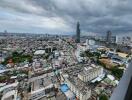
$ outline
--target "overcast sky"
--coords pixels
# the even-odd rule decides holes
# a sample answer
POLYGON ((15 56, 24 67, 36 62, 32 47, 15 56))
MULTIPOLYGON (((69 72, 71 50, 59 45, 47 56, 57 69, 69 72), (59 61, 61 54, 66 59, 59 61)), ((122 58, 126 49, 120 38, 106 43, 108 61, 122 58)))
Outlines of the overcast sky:
POLYGON ((31 32, 36 33, 67 34, 75 34, 77 21, 79 21, 81 25, 81 34, 92 34, 105 35, 107 30, 111 30, 113 34, 118 35, 123 34, 127 34, 132 35, 132 0, 0 0, 0 31, 2 31, 6 30, 10 32, 31 32))

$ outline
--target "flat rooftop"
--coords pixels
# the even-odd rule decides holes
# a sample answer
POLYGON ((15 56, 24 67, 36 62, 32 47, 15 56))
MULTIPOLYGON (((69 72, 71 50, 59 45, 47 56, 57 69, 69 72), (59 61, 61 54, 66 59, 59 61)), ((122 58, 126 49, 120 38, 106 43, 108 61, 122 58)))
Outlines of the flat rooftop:
POLYGON ((87 84, 82 81, 77 77, 69 77, 68 79, 80 92, 85 95, 90 89, 90 88, 87 84))
POLYGON ((83 72, 82 70, 79 74, 83 76, 90 74, 93 72, 94 72, 100 69, 102 67, 94 65, 92 66, 88 66, 83 68, 83 72))

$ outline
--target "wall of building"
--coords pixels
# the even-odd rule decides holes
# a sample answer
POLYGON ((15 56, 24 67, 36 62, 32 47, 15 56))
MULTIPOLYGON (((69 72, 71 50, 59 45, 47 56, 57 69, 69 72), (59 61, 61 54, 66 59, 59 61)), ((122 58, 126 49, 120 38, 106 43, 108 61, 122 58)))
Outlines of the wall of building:
POLYGON ((99 67, 101 68, 97 68, 95 71, 95 69, 92 71, 91 71, 87 74, 86 75, 78 74, 78 76, 82 81, 87 82, 97 77, 103 73, 103 68, 99 67))
POLYGON ((78 96, 76 97, 80 99, 78 100, 88 100, 86 99, 90 98, 91 94, 91 90, 90 90, 86 92, 88 93, 84 94, 81 92, 80 92, 78 88, 67 79, 66 78, 66 82, 68 86, 73 93, 75 93, 75 95, 78 96))

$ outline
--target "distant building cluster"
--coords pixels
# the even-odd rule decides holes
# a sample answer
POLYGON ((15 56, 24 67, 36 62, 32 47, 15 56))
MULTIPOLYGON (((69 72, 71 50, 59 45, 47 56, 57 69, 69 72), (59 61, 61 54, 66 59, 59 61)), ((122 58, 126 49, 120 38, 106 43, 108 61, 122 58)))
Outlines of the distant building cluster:
POLYGON ((126 36, 117 36, 116 39, 116 43, 122 45, 131 46, 132 48, 132 37, 126 36))

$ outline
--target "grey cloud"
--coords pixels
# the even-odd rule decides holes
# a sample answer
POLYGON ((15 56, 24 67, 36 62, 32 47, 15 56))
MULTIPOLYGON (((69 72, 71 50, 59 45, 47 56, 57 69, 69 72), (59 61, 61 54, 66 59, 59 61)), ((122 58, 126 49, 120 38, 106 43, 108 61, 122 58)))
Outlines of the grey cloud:
MULTIPOLYGON (((4 11, 7 11, 11 9, 16 13, 23 13, 27 15, 27 16, 31 15, 32 15, 33 18, 35 18, 35 16, 40 16, 43 20, 43 17, 53 18, 58 18, 63 20, 62 23, 63 25, 64 23, 66 27, 71 27, 69 30, 69 32, 75 32, 76 22, 79 21, 80 21, 81 25, 81 29, 86 32, 96 32, 102 34, 106 32, 108 30, 112 30, 113 33, 118 34, 122 33, 123 32, 132 32, 132 23, 131 19, 132 15, 132 5, 131 7, 132 1, 130 0, 85 0, 21 0, 16 2, 12 2, 16 0, 2 0, 2 2, 0 4, 0 8, 2 8, 6 7, 6 10, 4 11), (16 4, 21 4, 20 6, 16 4), (26 4, 28 5, 23 5, 26 4)), ((56 21, 56 23, 59 23, 59 21, 56 21)), ((51 30, 56 32, 55 28, 54 30, 51 30)), ((30 29, 32 28, 29 26, 27 26, 31 28, 28 29, 30 29)), ((63 29, 60 31, 63 32, 63 29)), ((27 17, 26 16, 22 16, 25 17, 27 17)), ((41 29, 40 29, 40 30, 44 31, 41 29)), ((37 20, 40 21, 42 20, 37 20)), ((27 27, 26 25, 24 26, 27 27)), ((46 29, 49 30, 51 29, 46 29)))

